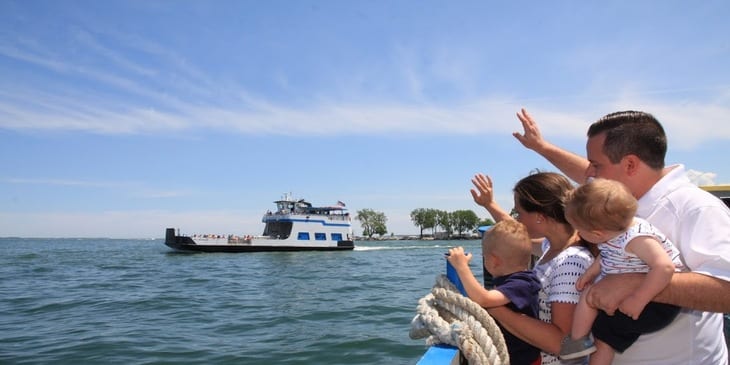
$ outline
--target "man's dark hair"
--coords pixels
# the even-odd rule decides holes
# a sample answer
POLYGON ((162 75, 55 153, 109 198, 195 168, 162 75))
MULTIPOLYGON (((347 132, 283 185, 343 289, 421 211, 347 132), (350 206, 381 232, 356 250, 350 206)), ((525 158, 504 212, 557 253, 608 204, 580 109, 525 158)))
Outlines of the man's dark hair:
POLYGON ((667 149, 667 141, 665 132, 658 120, 648 113, 637 111, 621 111, 606 115, 590 126, 587 134, 589 138, 593 137, 602 133, 606 134, 603 151, 612 163, 618 163, 624 157, 631 154, 635 155, 642 161, 652 168, 657 170, 664 168, 664 161, 667 149))

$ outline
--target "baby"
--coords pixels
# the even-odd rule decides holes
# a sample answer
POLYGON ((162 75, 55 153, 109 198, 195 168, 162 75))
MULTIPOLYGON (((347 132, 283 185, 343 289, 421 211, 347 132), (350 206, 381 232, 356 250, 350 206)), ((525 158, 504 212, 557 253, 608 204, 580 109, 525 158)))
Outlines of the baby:
POLYGON ((583 239, 598 246, 600 256, 577 281, 576 288, 583 291, 575 311, 571 335, 564 340, 559 357, 565 360, 578 358, 592 353, 589 364, 610 364, 616 351, 623 352, 636 341, 641 334, 657 331, 670 323, 680 311, 679 307, 653 302, 652 299, 668 285, 675 271, 683 269, 678 250, 661 232, 645 220, 635 217, 638 203, 626 187, 619 182, 603 179, 596 179, 570 192, 566 200, 565 215, 567 220, 578 232, 583 239), (646 273, 643 283, 638 289, 619 304, 619 310, 612 316, 589 306, 585 298, 588 286, 607 274, 646 273), (592 331, 596 340, 595 345, 588 335, 592 331))

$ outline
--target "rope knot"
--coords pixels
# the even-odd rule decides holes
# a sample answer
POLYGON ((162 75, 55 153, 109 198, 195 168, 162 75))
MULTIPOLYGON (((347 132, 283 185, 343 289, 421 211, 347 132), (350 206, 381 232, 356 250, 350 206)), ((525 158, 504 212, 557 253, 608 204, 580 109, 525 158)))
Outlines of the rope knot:
POLYGON ((503 335, 496 323, 488 313, 475 302, 461 294, 445 275, 438 275, 432 291, 418 301, 417 313, 411 322, 410 338, 415 339, 426 338, 426 345, 446 344, 458 347, 470 365, 509 365, 509 357, 503 335))

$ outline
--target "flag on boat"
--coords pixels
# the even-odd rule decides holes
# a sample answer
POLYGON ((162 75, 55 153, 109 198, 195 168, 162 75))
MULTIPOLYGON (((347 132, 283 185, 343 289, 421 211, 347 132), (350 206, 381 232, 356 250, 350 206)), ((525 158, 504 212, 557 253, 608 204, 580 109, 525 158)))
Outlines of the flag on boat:
POLYGON ((344 207, 347 205, 343 202, 339 200, 337 202, 337 206, 344 207))

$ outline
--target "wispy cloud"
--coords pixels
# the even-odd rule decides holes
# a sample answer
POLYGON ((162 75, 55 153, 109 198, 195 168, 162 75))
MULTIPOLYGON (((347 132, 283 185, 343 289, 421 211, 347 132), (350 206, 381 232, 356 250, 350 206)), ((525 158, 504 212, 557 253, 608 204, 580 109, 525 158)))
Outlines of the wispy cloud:
POLYGON ((164 229, 168 227, 184 227, 183 234, 206 233, 216 233, 220 234, 237 233, 254 234, 262 231, 260 212, 228 211, 185 211, 144 210, 122 211, 109 210, 100 212, 5 212, 0 210, 0 232, 5 236, 40 237, 84 237, 135 238, 160 238, 164 236, 164 229))
POLYGON ((0 182, 12 184, 29 185, 45 185, 68 186, 84 187, 105 188, 111 188, 128 187, 135 184, 128 183, 116 182, 86 181, 82 180, 57 179, 51 178, 44 179, 40 178, 19 178, 7 177, 5 178, 0 178, 0 182))
MULTIPOLYGON (((456 50, 461 57, 453 57, 449 50, 437 47, 425 53, 433 56, 433 61, 424 65, 418 49, 401 46, 394 47, 391 61, 408 92, 400 98, 390 95, 348 95, 347 99, 321 94, 305 106, 286 105, 256 94, 240 85, 234 86, 200 70, 180 53, 150 39, 111 30, 74 27, 71 32, 76 43, 87 57, 101 62, 83 62, 65 57, 61 50, 42 46, 34 39, 22 38, 0 42, 0 55, 11 58, 65 77, 79 78, 103 87, 101 92, 97 87, 85 88, 75 79, 58 81, 50 75, 49 88, 0 83, 0 128, 19 130, 78 131, 100 134, 147 134, 211 130, 256 135, 332 136, 339 135, 391 135, 401 133, 428 135, 504 134, 519 129, 514 114, 523 105, 537 118, 545 135, 584 139, 586 125, 607 112, 628 108, 652 112, 664 123, 671 135, 673 146, 686 149, 709 140, 730 139, 729 87, 718 89, 716 100, 703 100, 690 97, 678 103, 675 94, 692 90, 660 90, 628 91, 618 95, 593 96, 589 99, 569 95, 524 99, 509 95, 475 95, 465 91, 462 99, 452 98, 450 102, 430 102, 424 91, 427 83, 443 82, 455 89, 474 91, 470 74, 478 68, 477 56, 466 49, 456 50), (144 56, 135 58, 123 50, 144 56), (674 92, 674 98, 662 98, 674 92)), ((356 87, 357 92, 368 92, 356 87)))
MULTIPOLYGON (((61 50, 55 50, 51 47, 42 47, 35 40, 23 38, 12 41, 0 42, 0 55, 21 61, 50 73, 47 77, 50 85, 63 83, 63 93, 74 93, 79 97, 78 104, 84 105, 90 99, 95 99, 99 93, 110 97, 125 100, 126 109, 143 109, 145 104, 168 110, 179 110, 188 104, 177 96, 160 90, 169 89, 168 79, 177 80, 174 70, 159 66, 170 64, 164 62, 155 68, 148 64, 133 60, 110 48, 103 45, 89 32, 75 28, 74 34, 84 57, 71 58, 61 50), (156 77, 160 69, 173 74, 173 77, 156 77), (78 85, 89 85, 84 88, 78 85), (143 100, 135 102, 131 100, 143 100)), ((3 85, 9 90, 22 89, 39 90, 31 85, 3 85)))
POLYGON ((671 146, 683 149, 690 148, 704 142, 730 139, 730 125, 728 118, 730 111, 730 105, 727 100, 709 101, 685 100, 675 101, 665 101, 635 97, 616 100, 614 110, 639 109, 652 113, 663 124, 670 139, 671 146))
POLYGON ((159 71, 155 69, 134 61, 114 49, 104 45, 98 41, 96 37, 88 31, 80 28, 74 28, 74 39, 78 41, 86 50, 94 53, 122 69, 147 77, 153 76, 159 73, 159 71))
MULTIPOLYGON (((258 110, 204 106, 184 106, 181 114, 160 110, 132 108, 125 110, 114 110, 78 105, 75 101, 55 99, 44 102, 41 95, 36 102, 54 108, 53 114, 9 103, 0 103, 0 127, 11 129, 73 130, 104 134, 135 133, 149 133, 203 129, 234 131, 242 134, 305 135, 385 135, 394 133, 437 134, 457 135, 464 134, 502 134, 519 129, 514 114, 521 106, 517 100, 501 99, 486 99, 452 107, 392 104, 371 105, 343 104, 325 104, 304 109, 282 106, 250 99, 248 103, 258 110)), ((560 135, 575 138, 584 138, 586 126, 606 112, 627 109, 639 109, 651 112, 661 120, 672 137, 673 145, 682 148, 689 148, 705 141, 730 139, 730 123, 726 123, 730 110, 729 104, 704 103, 693 101, 680 103, 632 97, 630 101, 622 99, 589 107, 576 112, 563 110, 559 107, 536 104, 528 107, 530 112, 535 116, 546 135, 560 135)))
POLYGON ((102 189, 117 190, 130 197, 149 199, 161 199, 182 197, 192 195, 195 193, 188 189, 155 189, 148 186, 144 183, 129 181, 103 181, 81 180, 50 178, 30 178, 8 177, 0 177, 0 184, 26 185, 57 186, 94 189, 102 189))

